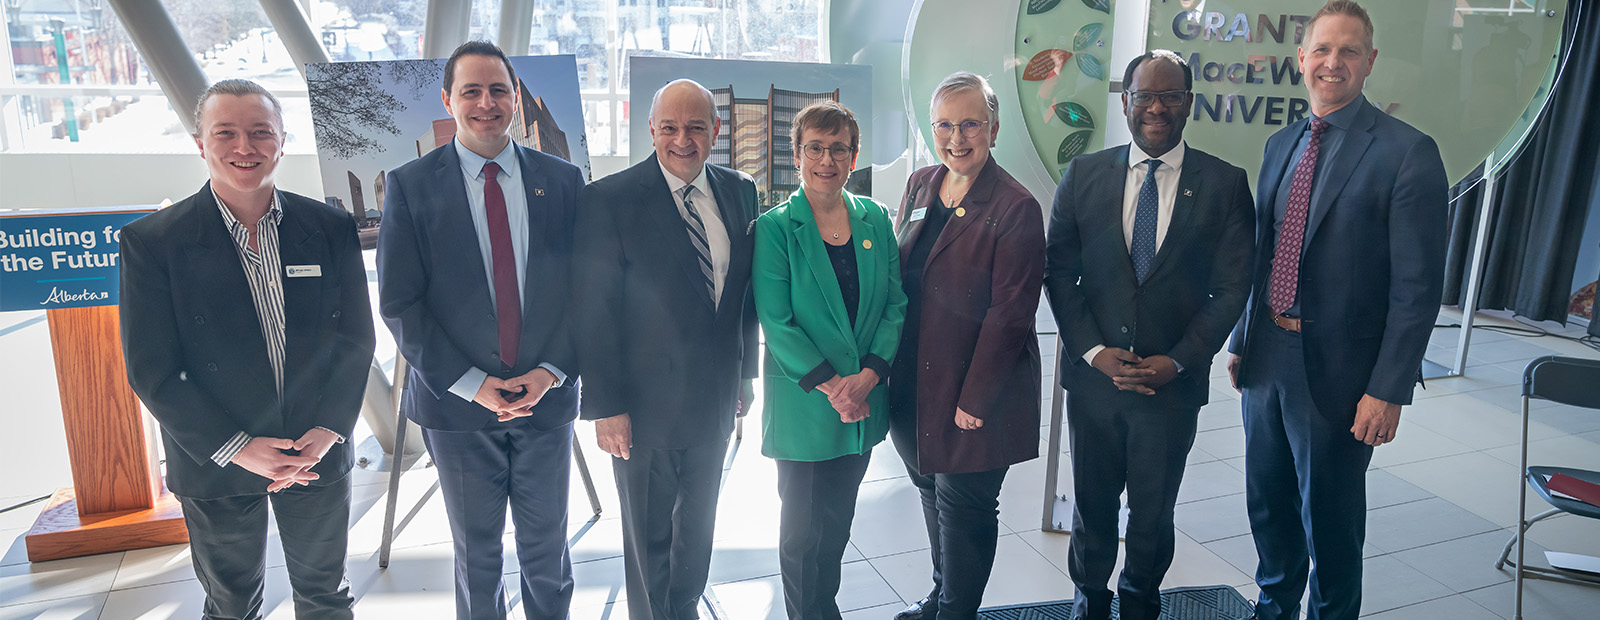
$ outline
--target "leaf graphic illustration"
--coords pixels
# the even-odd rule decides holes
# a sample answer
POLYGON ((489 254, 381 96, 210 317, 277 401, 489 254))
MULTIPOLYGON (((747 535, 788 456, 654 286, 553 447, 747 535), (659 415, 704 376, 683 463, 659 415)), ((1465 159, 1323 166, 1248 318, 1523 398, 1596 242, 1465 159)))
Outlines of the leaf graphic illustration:
POLYGON ((1025 69, 1022 77, 1023 81, 1041 81, 1056 76, 1067 61, 1074 55, 1070 52, 1058 49, 1049 49, 1040 52, 1031 59, 1025 69))
POLYGON ((1103 23, 1092 23, 1086 25, 1079 29, 1074 38, 1073 47, 1075 51, 1081 51, 1091 47, 1094 43, 1098 41, 1103 29, 1103 23))
POLYGON ((1095 128, 1095 123, 1089 110, 1084 106, 1074 102, 1067 101, 1058 103, 1054 107, 1054 111, 1057 117, 1064 121, 1068 126, 1076 128, 1089 129, 1095 128))
POLYGON ((1044 13, 1054 8, 1059 4, 1060 0, 1029 0, 1026 13, 1029 15, 1035 15, 1044 13))
POLYGON ((1089 8, 1100 11, 1104 13, 1110 14, 1110 0, 1083 0, 1083 3, 1089 8))
POLYGON ((1077 56, 1077 62, 1079 68, 1085 76, 1098 80, 1105 80, 1105 71, 1103 66, 1097 57, 1087 54, 1082 54, 1077 56))
POLYGON ((1093 134, 1093 130, 1082 130, 1069 135, 1061 144, 1058 150, 1058 164, 1065 165, 1073 158, 1083 153, 1086 149, 1090 138, 1093 134))

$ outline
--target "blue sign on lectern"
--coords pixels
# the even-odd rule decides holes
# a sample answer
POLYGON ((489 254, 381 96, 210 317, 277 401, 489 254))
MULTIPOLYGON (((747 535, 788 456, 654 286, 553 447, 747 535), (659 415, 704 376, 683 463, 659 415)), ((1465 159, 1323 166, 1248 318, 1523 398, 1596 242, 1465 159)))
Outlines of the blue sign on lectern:
POLYGON ((0 312, 114 305, 118 303, 120 231, 124 225, 154 211, 153 206, 101 209, 55 210, 34 215, 28 212, 0 217, 0 312))

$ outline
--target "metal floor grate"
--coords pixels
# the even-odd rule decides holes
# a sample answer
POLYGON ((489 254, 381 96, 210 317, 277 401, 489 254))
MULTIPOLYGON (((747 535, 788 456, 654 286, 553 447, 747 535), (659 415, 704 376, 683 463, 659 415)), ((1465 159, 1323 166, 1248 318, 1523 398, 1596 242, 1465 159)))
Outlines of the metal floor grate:
MULTIPOLYGON (((1253 608, 1249 601, 1229 586, 1201 586, 1169 589, 1162 592, 1162 608, 1161 620, 1243 620, 1252 616, 1253 608)), ((980 620, 1072 620, 1072 600, 1067 600, 988 608, 979 611, 980 620)), ((1119 618, 1118 606, 1113 602, 1112 613, 1113 620, 1119 618)))

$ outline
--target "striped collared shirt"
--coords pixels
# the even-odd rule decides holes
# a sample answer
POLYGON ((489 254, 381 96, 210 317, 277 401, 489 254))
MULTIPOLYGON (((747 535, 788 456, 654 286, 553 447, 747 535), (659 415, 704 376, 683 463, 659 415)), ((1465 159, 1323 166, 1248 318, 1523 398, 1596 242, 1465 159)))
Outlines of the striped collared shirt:
MULTIPOLYGON (((283 394, 285 346, 285 318, 278 234, 278 225, 282 218, 282 210, 274 190, 268 212, 256 224, 257 250, 249 247, 250 232, 245 224, 237 219, 213 190, 213 196, 237 251, 252 297, 274 376, 276 390, 281 399, 283 394)), ((241 430, 212 455, 212 460, 224 468, 252 437, 241 430)))

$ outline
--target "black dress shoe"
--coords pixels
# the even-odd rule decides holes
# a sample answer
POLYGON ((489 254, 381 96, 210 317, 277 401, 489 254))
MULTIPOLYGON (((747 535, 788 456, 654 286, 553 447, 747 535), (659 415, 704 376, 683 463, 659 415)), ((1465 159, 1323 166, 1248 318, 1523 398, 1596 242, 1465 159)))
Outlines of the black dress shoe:
POLYGON ((930 597, 926 597, 911 604, 905 609, 899 612, 894 616, 894 620, 930 620, 937 615, 938 603, 937 599, 930 597))

